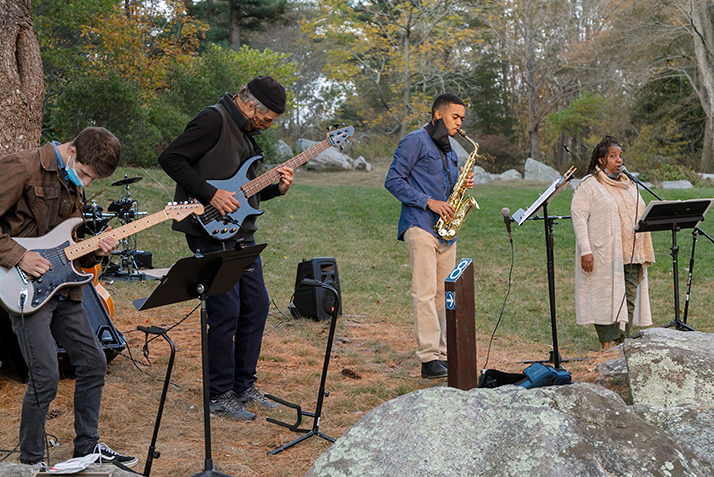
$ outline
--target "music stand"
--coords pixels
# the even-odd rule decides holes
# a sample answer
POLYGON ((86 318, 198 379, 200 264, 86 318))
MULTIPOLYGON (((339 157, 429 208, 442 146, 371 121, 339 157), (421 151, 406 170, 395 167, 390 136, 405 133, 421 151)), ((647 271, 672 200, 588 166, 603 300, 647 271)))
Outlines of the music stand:
POLYGON ((713 199, 692 199, 681 201, 651 201, 646 208, 634 229, 636 233, 668 230, 672 230, 672 241, 671 254, 673 262, 674 297, 675 319, 664 327, 674 327, 680 331, 695 331, 692 327, 688 326, 685 321, 680 320, 679 299, 678 264, 678 253, 679 249, 676 239, 677 232, 683 228, 694 228, 703 220, 705 215, 712 204, 713 199))
POLYGON ((570 216, 549 216, 547 210, 547 206, 555 197, 558 193, 564 189, 577 169, 572 166, 562 177, 554 181, 525 212, 521 208, 513 215, 513 219, 520 227, 527 219, 535 220, 544 219, 547 259, 547 266, 552 337, 553 347, 552 354, 548 362, 552 362, 555 368, 561 368, 561 360, 558 348, 556 314, 555 291, 553 228, 556 219, 566 219, 570 216), (542 218, 537 215, 534 215, 542 208, 543 214, 542 218))
POLYGON ((184 258, 175 263, 161 280, 159 285, 148 298, 135 300, 133 304, 139 311, 165 305, 186 301, 190 299, 201 298, 201 332, 203 387, 205 462, 204 471, 194 475, 193 477, 230 477, 215 470, 211 455, 209 377, 208 373, 207 320, 206 297, 230 291, 243 275, 246 268, 253 263, 267 244, 260 244, 237 250, 229 250, 184 258))

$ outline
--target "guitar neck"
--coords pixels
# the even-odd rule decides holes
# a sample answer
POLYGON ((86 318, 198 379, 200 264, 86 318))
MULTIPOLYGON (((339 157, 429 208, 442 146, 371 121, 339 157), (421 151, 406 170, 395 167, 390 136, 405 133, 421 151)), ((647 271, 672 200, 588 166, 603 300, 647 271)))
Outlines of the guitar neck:
POLYGON ((90 253, 96 250, 100 249, 99 243, 102 239, 113 237, 119 240, 139 232, 164 221, 170 218, 166 211, 164 210, 145 217, 122 226, 81 241, 64 249, 65 254, 69 260, 74 260, 90 253))
POLYGON ((240 187, 246 197, 251 197, 269 185, 279 180, 280 174, 276 171, 280 167, 288 167, 295 169, 305 163, 312 158, 316 156, 330 147, 330 145, 326 139, 301 153, 280 165, 273 168, 240 187))

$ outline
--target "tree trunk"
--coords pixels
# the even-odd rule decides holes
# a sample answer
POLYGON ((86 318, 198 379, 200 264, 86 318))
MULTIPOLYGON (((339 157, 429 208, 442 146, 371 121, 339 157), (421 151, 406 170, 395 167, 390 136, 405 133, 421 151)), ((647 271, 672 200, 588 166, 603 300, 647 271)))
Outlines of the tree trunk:
POLYGON ((524 36, 526 55, 525 67, 528 108, 528 135, 530 151, 528 156, 536 161, 540 161, 539 146, 539 120, 537 112, 538 104, 538 88, 536 74, 535 48, 531 23, 530 12, 527 10, 524 16, 524 36))
POLYGON ((714 40, 714 9, 709 2, 698 0, 691 0, 689 7, 691 14, 691 27, 693 31, 693 46, 698 75, 698 83, 697 92, 707 118, 706 123, 703 149, 700 161, 700 171, 708 172, 714 163, 714 40))
POLYGON ((400 137, 404 137, 407 133, 408 127, 410 92, 411 83, 410 78, 410 47, 409 28, 407 28, 405 32, 404 44, 405 66, 403 88, 404 86, 403 99, 403 115, 400 130, 400 137))
POLYGON ((710 172, 714 163, 714 120, 711 116, 707 116, 705 127, 705 133, 704 135, 702 152, 700 160, 700 172, 710 172))
POLYGON ((30 0, 0 0, 0 106, 0 156, 39 146, 42 123, 42 105, 45 93, 42 64, 39 45, 31 16, 30 0))
POLYGON ((235 6, 233 2, 229 2, 229 47, 235 51, 238 51, 240 48, 240 21, 241 17, 237 7, 235 6))

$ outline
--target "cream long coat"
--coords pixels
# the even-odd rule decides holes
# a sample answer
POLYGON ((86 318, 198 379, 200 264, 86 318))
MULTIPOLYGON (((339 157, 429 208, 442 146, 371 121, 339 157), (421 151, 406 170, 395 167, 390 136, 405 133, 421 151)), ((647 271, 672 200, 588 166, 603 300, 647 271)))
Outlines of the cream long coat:
MULTIPOLYGON (((627 306, 623 301, 625 294, 625 283, 622 240, 616 201, 593 176, 588 175, 579 184, 573 196, 571 207, 572 220, 576 238, 575 287, 576 318, 577 324, 584 325, 594 324, 607 325, 618 321, 623 330, 628 319, 627 306), (581 256, 593 253, 594 263, 593 272, 586 274, 581 265, 581 256)), ((633 320, 634 326, 648 326, 652 324, 650 311, 646 268, 642 266, 643 272, 637 290, 633 320)))

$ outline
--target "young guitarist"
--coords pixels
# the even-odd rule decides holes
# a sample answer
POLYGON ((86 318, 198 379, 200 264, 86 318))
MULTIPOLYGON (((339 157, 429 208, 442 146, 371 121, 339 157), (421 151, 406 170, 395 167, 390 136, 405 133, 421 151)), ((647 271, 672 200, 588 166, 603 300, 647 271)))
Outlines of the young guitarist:
MULTIPOLYGON (((254 138, 262 130, 267 130, 275 119, 285 111, 286 95, 284 87, 270 76, 258 76, 242 87, 235 96, 226 93, 217 104, 207 107, 188 123, 183 133, 170 144, 158 159, 161 166, 176 183, 175 201, 183 201, 189 198, 196 198, 212 206, 223 216, 236 211, 240 204, 235 195, 243 191, 231 191, 218 188, 206 181, 232 178, 243 164, 262 152, 254 138)), ((276 406, 255 389, 256 371, 269 304, 269 297, 264 283, 261 261, 259 257, 248 269, 233 289, 226 293, 207 297, 208 329, 208 342, 211 413, 242 421, 254 420, 255 414, 244 408, 251 403, 266 407, 276 406)), ((185 233, 189 248, 194 252, 206 253, 233 249, 237 246, 254 245, 255 216, 248 216, 236 230, 236 234, 224 240, 213 239, 193 219, 174 224, 173 228, 185 233)), ((278 167, 279 181, 248 197, 248 204, 257 209, 260 201, 286 194, 293 181, 293 170, 288 167, 278 167)), ((248 167, 247 179, 254 180, 259 160, 248 167)))
MULTIPOLYGON (((54 336, 63 345, 76 369, 74 408, 75 422, 74 457, 80 457, 92 453, 101 453, 103 461, 113 461, 129 466, 136 464, 136 458, 118 454, 105 445, 98 443, 98 422, 106 365, 105 355, 82 306, 82 289, 78 285, 60 288, 50 300, 32 314, 10 314, 13 329, 17 336, 24 359, 29 369, 28 387, 24 398, 20 428, 20 462, 44 468, 43 456, 45 449, 45 424, 50 402, 55 399, 59 378, 58 360, 54 336)), ((0 265, 8 269, 19 267, 25 274, 40 278, 49 270, 51 263, 37 252, 27 250, 11 237, 38 237, 46 234, 66 219, 82 216, 82 188, 96 179, 110 176, 117 166, 120 156, 120 144, 112 133, 103 128, 85 128, 71 143, 54 142, 35 149, 0 157, 0 165, 4 178, 0 185, 0 265)), ((100 249, 80 259, 81 266, 89 268, 114 250, 118 244, 117 238, 109 237, 100 242, 100 249)))

